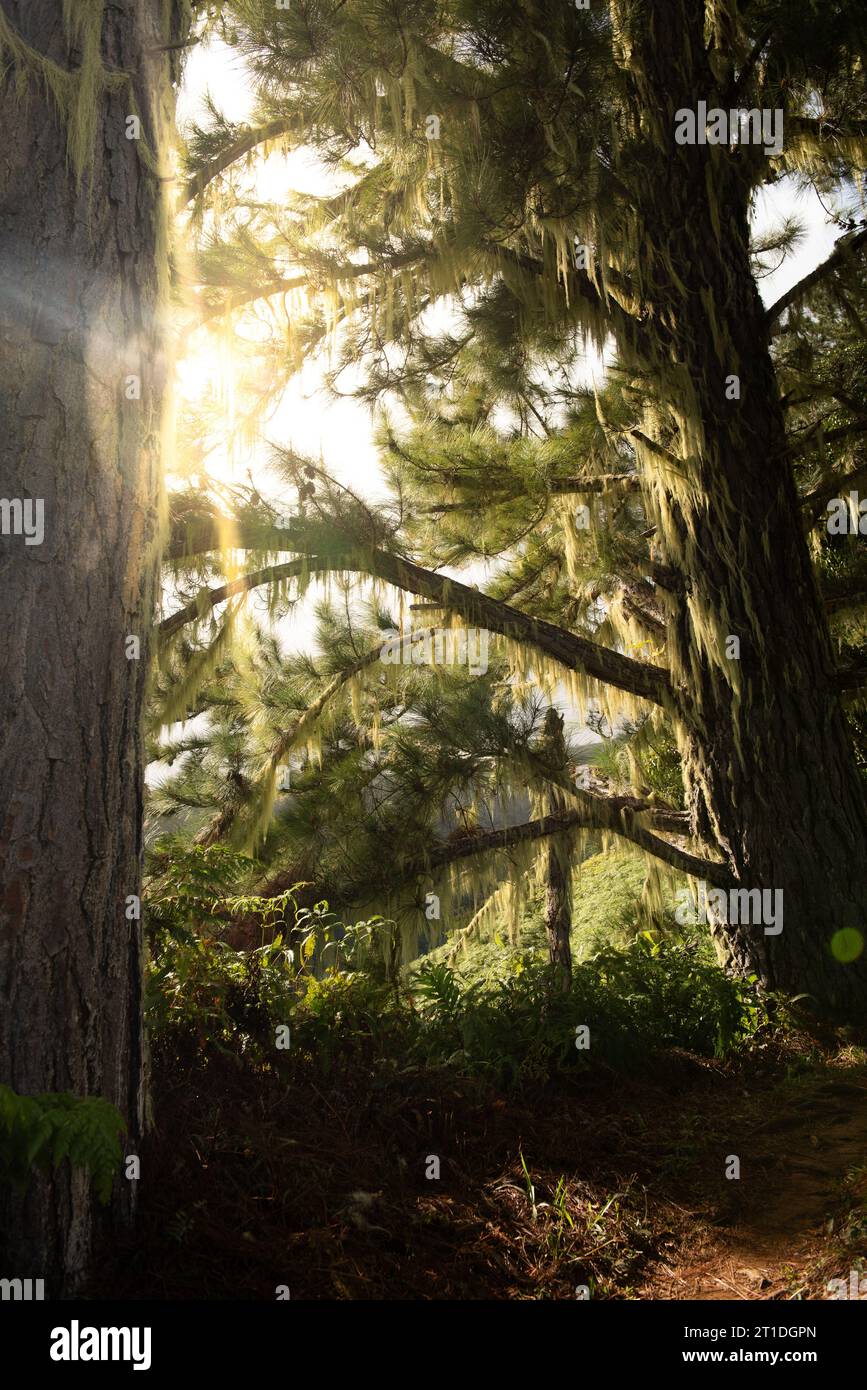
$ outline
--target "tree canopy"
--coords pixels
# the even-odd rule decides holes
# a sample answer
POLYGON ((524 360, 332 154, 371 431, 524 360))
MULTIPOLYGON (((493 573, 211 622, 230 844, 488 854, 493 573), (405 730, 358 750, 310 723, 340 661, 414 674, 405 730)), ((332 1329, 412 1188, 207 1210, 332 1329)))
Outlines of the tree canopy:
MULTIPOLYGON (((395 887, 414 866, 447 853, 435 820, 450 796, 477 801, 479 768, 499 799, 557 787, 572 834, 615 833, 663 865, 726 887, 789 878, 751 842, 775 798, 750 806, 749 744, 770 740, 758 760, 775 779, 799 739, 797 697, 782 719, 779 704, 791 661, 789 623, 813 648, 860 830, 864 826, 860 743, 864 660, 858 540, 828 535, 826 502, 858 480, 865 415, 858 366, 863 350, 857 179, 864 152, 861 7, 712 6, 670 5, 502 5, 232 4, 211 22, 243 58, 258 99, 250 124, 235 127, 217 111, 188 137, 181 194, 199 244, 182 292, 191 309, 183 340, 206 331, 231 343, 242 365, 234 429, 248 437, 304 361, 318 361, 333 392, 349 390, 375 409, 391 502, 375 508, 314 460, 275 446, 267 482, 174 494, 168 555, 175 601, 161 625, 168 719, 210 707, 218 720, 175 782, 181 805, 189 777, 213 820, 199 834, 276 838, 298 820, 342 835, 364 803, 334 796, 329 816, 306 810, 297 787, 275 799, 277 770, 302 746, 323 766, 305 773, 330 790, 353 768, 353 797, 382 777, 382 745, 401 793, 425 808, 385 875, 395 887), (755 286, 801 236, 792 219, 751 241, 748 227, 758 191, 786 179, 833 201, 841 234, 828 260, 766 310, 755 286), (350 616, 352 598, 371 587, 396 630, 415 633, 417 658, 429 627, 492 633, 497 663, 470 696, 451 671, 389 670, 376 655, 384 614, 350 616), (618 733, 617 777, 584 786, 530 752, 548 707, 564 701, 618 733), (250 655, 266 637, 244 627, 244 594, 265 588, 273 617, 287 613, 310 583, 339 584, 346 620, 323 608, 319 658, 250 655), (709 106, 781 111, 786 135, 778 152, 741 142, 677 148, 673 113, 701 93, 709 106), (262 202, 247 173, 253 156, 276 149, 313 151, 336 191, 262 202), (418 777, 420 730, 437 705, 453 710, 465 763, 452 763, 454 728, 427 729, 433 763, 418 777), (679 763, 683 788, 651 807, 649 768, 663 755, 679 763), (508 721, 529 698, 537 723, 492 748, 488 719, 508 721), (485 588, 456 578, 469 564, 485 564, 485 588), (656 27, 664 11, 672 37, 662 57, 656 27), (777 611, 767 595, 786 576, 777 611), (243 695, 227 705, 224 680, 243 695), (588 382, 587 351, 600 366, 588 382)), ((734 954, 770 982, 803 969, 735 941, 734 954)), ((192 477, 207 468, 207 421, 186 425, 197 441, 192 477)), ((374 820, 364 825, 363 880, 379 857, 374 820)), ((860 929, 860 909, 849 899, 830 933, 860 929)), ((813 892, 791 885, 806 909, 813 892)))

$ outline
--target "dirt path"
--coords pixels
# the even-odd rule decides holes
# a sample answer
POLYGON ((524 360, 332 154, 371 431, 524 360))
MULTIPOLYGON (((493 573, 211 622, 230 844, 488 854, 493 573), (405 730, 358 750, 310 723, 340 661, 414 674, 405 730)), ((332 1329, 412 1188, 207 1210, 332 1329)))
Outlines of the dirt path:
MULTIPOLYGON (((840 1200, 842 1183, 853 1169, 867 1166, 867 1082, 829 1081, 772 1118, 745 1129, 731 1147, 742 1158, 741 1180, 727 1182, 722 1199, 724 1228, 701 1224, 676 1263, 658 1266, 642 1296, 682 1300, 756 1300, 793 1297, 822 1253, 829 1219, 840 1200)), ((839 1269, 830 1276, 848 1278, 849 1269, 839 1269)))

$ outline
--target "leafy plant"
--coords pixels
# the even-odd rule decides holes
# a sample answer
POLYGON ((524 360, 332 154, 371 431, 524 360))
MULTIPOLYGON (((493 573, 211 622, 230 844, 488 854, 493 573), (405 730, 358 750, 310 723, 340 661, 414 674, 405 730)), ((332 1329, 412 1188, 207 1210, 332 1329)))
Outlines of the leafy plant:
POLYGON ((418 997, 441 1018, 454 1020, 474 995, 476 987, 462 988, 459 979, 452 969, 443 963, 425 962, 414 979, 413 988, 418 997))
POLYGON ((197 1035, 203 1047, 209 1042, 218 1047, 232 1045, 242 1052, 269 1048, 272 1022, 286 1022, 294 994, 293 954, 279 933, 270 943, 250 951, 236 950, 225 942, 212 938, 166 939, 152 961, 146 988, 146 1020, 156 1035, 171 1030, 197 1035))
MULTIPOLYGON (((243 881, 248 880, 256 864, 253 859, 220 845, 182 845, 164 836, 150 853, 143 894, 147 922, 152 932, 169 934, 177 939, 190 940, 193 932, 207 928, 213 931, 223 930, 232 916, 245 911, 247 902, 257 902, 237 896, 237 890, 243 881)), ((269 910, 278 905, 278 899, 270 899, 269 910)))
POLYGON ((121 1160, 120 1136, 125 1124, 117 1109, 102 1097, 81 1097, 68 1093, 18 1094, 5 1085, 0 1085, 0 1179, 23 1191, 27 1189, 33 1168, 57 1168, 64 1159, 90 1172, 99 1201, 106 1203, 121 1160))

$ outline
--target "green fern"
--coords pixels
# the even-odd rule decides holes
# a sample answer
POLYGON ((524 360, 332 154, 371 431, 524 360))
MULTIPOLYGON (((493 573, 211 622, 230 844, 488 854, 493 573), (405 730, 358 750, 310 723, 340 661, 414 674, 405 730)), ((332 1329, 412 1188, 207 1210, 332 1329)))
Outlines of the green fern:
POLYGON ((119 1136, 124 1128, 123 1119, 113 1105, 101 1097, 79 1097, 69 1093, 47 1093, 33 1096, 19 1095, 5 1085, 0 1085, 0 1182, 9 1182, 21 1191, 27 1190, 33 1168, 55 1168, 65 1159, 90 1173, 99 1201, 106 1204, 121 1161, 119 1136))
POLYGON ((463 1002, 461 985, 454 971, 443 963, 425 962, 419 970, 414 982, 414 991, 426 1005, 430 1005, 438 1016, 453 1019, 460 1011, 463 1002))

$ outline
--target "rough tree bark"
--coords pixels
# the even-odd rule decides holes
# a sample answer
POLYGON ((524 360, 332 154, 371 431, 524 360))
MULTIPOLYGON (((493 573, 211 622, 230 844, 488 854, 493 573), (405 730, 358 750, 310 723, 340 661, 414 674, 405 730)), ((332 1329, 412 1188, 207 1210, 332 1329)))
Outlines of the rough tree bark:
MULTIPOLYGON (((680 427, 683 478, 676 488, 658 471, 649 492, 665 560, 685 576, 685 600, 670 599, 669 656, 694 828, 720 843, 741 886, 783 890, 784 924, 780 935, 765 935, 762 925, 727 926, 720 932, 736 965, 776 989, 810 993, 828 1011, 856 1019, 867 1011, 867 950, 849 961, 867 935, 867 798, 855 762, 835 683, 827 621, 810 563, 791 470, 766 318, 748 262, 749 160, 766 159, 762 148, 674 144, 675 111, 728 105, 706 54, 705 5, 699 0, 614 0, 613 8, 630 44, 629 74, 643 133, 641 159, 632 160, 639 213, 636 246, 646 319, 658 344, 658 358, 646 364, 662 387, 662 400, 680 427), (740 660, 725 655, 728 634, 740 640, 740 660), (726 399, 727 378, 739 377, 740 398, 726 399)), ((654 476, 655 459, 648 453, 643 464, 654 476)))
MULTIPOLYGON (((140 731, 159 542, 160 460, 165 365, 161 355, 161 278, 167 273, 164 191, 170 187, 145 154, 164 150, 172 104, 171 57, 156 50, 168 37, 180 38, 181 6, 171 7, 175 33, 164 33, 162 0, 116 0, 102 11, 101 56, 106 70, 125 70, 130 82, 97 94, 96 137, 80 187, 67 158, 67 127, 42 83, 28 77, 26 98, 16 92, 14 65, 0 77, 0 496, 44 500, 44 543, 27 546, 22 536, 0 536, 0 625, 5 655, 0 679, 0 1079, 18 1092, 67 1091, 105 1097, 121 1110, 127 1124, 126 1151, 135 1153, 144 1115, 140 922, 125 917, 126 898, 140 893, 143 750, 140 731), (127 138, 127 115, 141 115, 141 140, 127 138), (126 638, 140 638, 138 658, 129 659, 126 638), (127 376, 140 377, 140 398, 127 376)), ((51 1179, 38 1179, 24 1199, 0 1193, 0 1250, 4 1275, 46 1277, 51 1294, 66 1294, 78 1287, 85 1272, 95 1230, 95 1213, 86 1178, 64 1166, 51 1179)), ((65 34, 58 0, 0 0, 1 14, 35 53, 76 70, 83 56, 65 34)), ((133 1207, 132 1186, 119 1176, 110 1216, 127 1218, 133 1207)))
MULTIPOLYGON (((546 840, 544 855, 545 897, 544 917, 550 962, 555 987, 567 991, 571 986, 572 977, 571 930, 571 911, 568 864, 569 857, 555 835, 546 840)), ((568 774, 569 767, 563 729, 564 723, 563 717, 554 707, 547 709, 539 751, 549 767, 568 774)), ((546 815, 558 815, 565 809, 565 797, 558 788, 552 787, 546 794, 546 815)))

